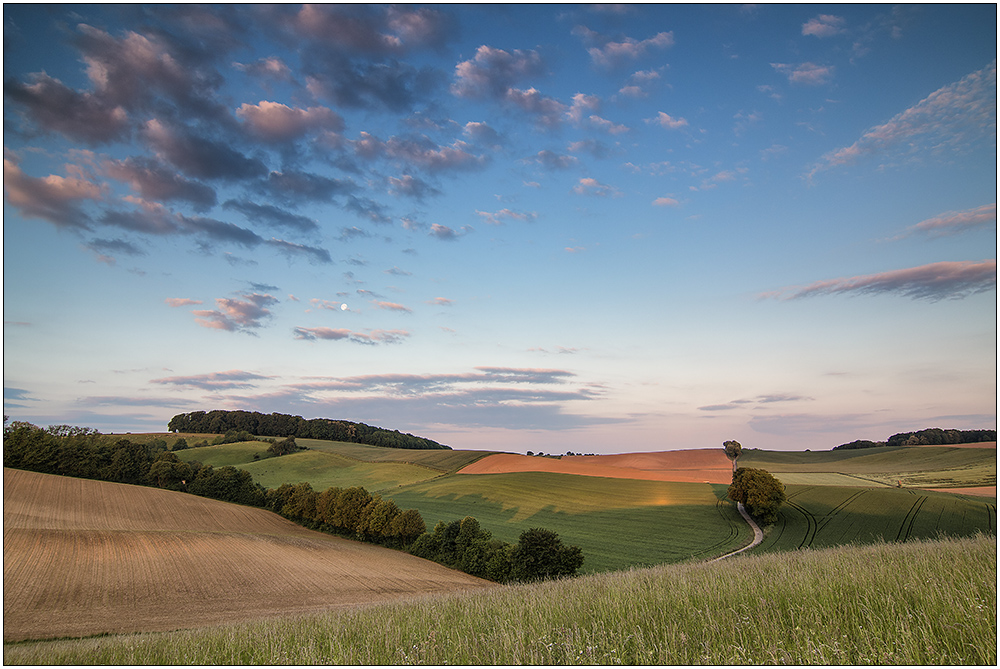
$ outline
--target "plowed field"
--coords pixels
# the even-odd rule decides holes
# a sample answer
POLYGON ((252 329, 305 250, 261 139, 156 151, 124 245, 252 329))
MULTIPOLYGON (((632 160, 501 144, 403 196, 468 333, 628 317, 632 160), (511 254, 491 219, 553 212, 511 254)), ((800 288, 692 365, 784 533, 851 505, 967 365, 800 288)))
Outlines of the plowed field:
POLYGON ((269 617, 453 591, 489 587, 493 584, 403 553, 310 531, 267 511, 162 490, 4 469, 4 603, 3 610, 4 640, 92 635, 107 632, 163 631, 269 617))
POLYGON ((732 465, 722 449, 693 449, 672 451, 591 456, 565 456, 561 458, 499 454, 489 456, 460 469, 461 474, 505 473, 534 471, 614 478, 684 482, 730 483, 732 479, 732 465))

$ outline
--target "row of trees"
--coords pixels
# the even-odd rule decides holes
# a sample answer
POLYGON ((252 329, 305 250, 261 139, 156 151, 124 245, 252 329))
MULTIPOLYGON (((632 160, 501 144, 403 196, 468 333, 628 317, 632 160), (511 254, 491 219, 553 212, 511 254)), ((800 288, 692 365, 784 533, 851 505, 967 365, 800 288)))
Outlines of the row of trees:
POLYGON ((946 445, 987 442, 996 441, 996 430, 981 429, 967 430, 929 428, 922 430, 895 434, 891 436, 884 442, 879 442, 867 440, 858 440, 837 446, 832 450, 846 450, 890 446, 894 447, 911 446, 946 445))
MULTIPOLYGON (((315 492, 309 483, 285 484, 272 490, 255 483, 250 472, 230 466, 216 468, 196 461, 184 462, 161 439, 144 445, 124 439, 115 439, 90 429, 59 426, 43 429, 28 423, 16 422, 4 427, 3 464, 7 467, 39 472, 137 485, 147 485, 270 510, 309 528, 404 550, 480 577, 500 582, 538 579, 574 574, 583 562, 582 550, 575 546, 564 546, 556 533, 536 528, 524 532, 516 546, 496 540, 471 517, 449 523, 440 522, 430 534, 418 509, 401 510, 393 499, 385 499, 361 487, 333 488, 315 492)), ((293 437, 274 442, 269 450, 276 456, 298 449, 293 437)))
POLYGON ((311 528, 397 548, 406 548, 426 531, 426 524, 417 509, 401 510, 394 501, 369 492, 364 487, 351 487, 347 488, 331 487, 322 492, 315 492, 308 482, 296 484, 282 484, 279 488, 267 490, 264 506, 289 519, 311 528))
POLYGON ((253 435, 277 437, 292 437, 338 441, 401 449, 449 449, 449 447, 428 439, 401 432, 348 421, 325 419, 305 419, 301 417, 277 413, 265 414, 257 412, 213 410, 208 412, 198 411, 176 415, 168 422, 168 430, 172 432, 187 432, 220 434, 232 430, 244 431, 253 435))
POLYGON ((498 582, 527 581, 574 575, 583 564, 584 556, 579 546, 565 546, 557 533, 541 528, 532 528, 521 533, 518 543, 514 545, 493 538, 491 533, 481 527, 477 519, 471 516, 449 523, 439 522, 432 533, 421 534, 410 549, 411 553, 482 578, 498 582))

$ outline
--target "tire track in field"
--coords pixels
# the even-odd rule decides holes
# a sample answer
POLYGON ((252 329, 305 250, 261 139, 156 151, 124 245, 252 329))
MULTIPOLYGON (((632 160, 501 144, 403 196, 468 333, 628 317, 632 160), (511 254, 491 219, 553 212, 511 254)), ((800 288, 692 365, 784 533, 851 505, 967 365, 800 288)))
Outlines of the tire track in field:
POLYGON ((919 496, 908 511, 902 522, 899 530, 897 534, 896 541, 905 541, 909 536, 911 532, 917 515, 920 509, 927 500, 927 496, 919 496))

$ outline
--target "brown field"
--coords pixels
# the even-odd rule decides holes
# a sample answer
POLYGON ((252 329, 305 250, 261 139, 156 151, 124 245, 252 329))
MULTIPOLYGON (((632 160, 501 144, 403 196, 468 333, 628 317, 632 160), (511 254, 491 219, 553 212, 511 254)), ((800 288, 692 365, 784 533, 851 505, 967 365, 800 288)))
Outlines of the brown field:
POLYGON ((397 551, 310 531, 267 511, 156 489, 4 469, 4 542, 4 641, 90 635, 108 632, 164 631, 315 611, 446 592, 491 587, 491 583, 397 551))
POLYGON ((572 474, 613 478, 684 482, 730 483, 732 479, 732 465, 722 449, 693 449, 673 451, 589 456, 565 456, 558 458, 504 454, 491 455, 461 469, 459 473, 468 474, 501 473, 533 471, 572 474))

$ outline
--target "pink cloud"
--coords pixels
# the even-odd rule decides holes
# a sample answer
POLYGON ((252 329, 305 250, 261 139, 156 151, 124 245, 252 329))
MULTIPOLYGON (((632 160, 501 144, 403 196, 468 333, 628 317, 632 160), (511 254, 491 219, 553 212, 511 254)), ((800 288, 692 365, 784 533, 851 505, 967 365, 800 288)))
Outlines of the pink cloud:
POLYGON ((822 14, 807 21, 802 27, 802 35, 811 35, 822 38, 832 36, 844 32, 844 27, 846 23, 844 18, 833 15, 822 14))
POLYGON ((787 300, 824 295, 847 294, 868 295, 895 294, 916 299, 927 299, 934 302, 943 299, 959 299, 996 288, 996 260, 939 262, 917 267, 861 276, 821 281, 802 287, 791 287, 759 295, 760 298, 787 300))
POLYGON ((971 229, 985 226, 992 222, 995 226, 997 218, 996 202, 960 212, 947 212, 935 217, 920 222, 908 229, 904 235, 915 233, 925 233, 935 236, 941 236, 959 233, 971 229))
POLYGON ((412 313, 412 309, 398 303, 382 301, 377 301, 375 304, 377 308, 387 310, 403 312, 408 313, 412 313))
POLYGON ((79 209, 79 204, 86 200, 99 200, 102 196, 102 189, 92 182, 77 178, 52 175, 42 178, 31 177, 24 173, 16 163, 5 157, 4 162, 4 189, 9 203, 21 210, 24 215, 47 220, 59 226, 87 228, 88 217, 79 209))
POLYGON ((203 327, 231 331, 248 331, 262 327, 262 320, 271 316, 268 306, 278 303, 277 299, 268 294, 253 293, 242 295, 243 299, 221 298, 216 298, 217 310, 196 310, 192 312, 196 317, 196 322, 203 327))
POLYGON ((203 301, 186 298, 166 298, 165 301, 170 307, 178 308, 179 307, 193 305, 201 305, 203 301))
POLYGON ((295 339, 310 341, 314 341, 318 339, 331 340, 345 340, 369 345, 399 343, 411 335, 407 330, 384 330, 378 329, 367 332, 354 332, 348 329, 336 329, 324 327, 307 328, 303 327, 296 327, 293 331, 295 339))
POLYGON ((661 111, 655 118, 646 119, 646 123, 657 123, 666 129, 678 129, 688 125, 688 121, 681 117, 675 118, 661 111))
POLYGON ((344 129, 344 122, 342 118, 327 107, 292 108, 280 103, 261 100, 257 105, 243 104, 236 110, 236 115, 245 122, 250 132, 263 140, 271 142, 282 142, 297 139, 314 130, 325 130, 338 133, 344 129))
POLYGON ((660 197, 656 199, 651 203, 655 206, 679 206, 679 201, 673 198, 669 197, 660 197))

